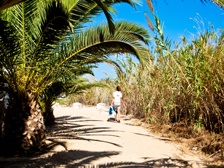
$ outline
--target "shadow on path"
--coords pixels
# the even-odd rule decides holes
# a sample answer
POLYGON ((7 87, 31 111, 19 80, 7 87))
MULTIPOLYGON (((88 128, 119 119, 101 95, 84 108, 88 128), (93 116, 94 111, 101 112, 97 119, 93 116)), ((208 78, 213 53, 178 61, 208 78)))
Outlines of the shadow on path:
POLYGON ((92 141, 106 143, 119 147, 121 147, 120 145, 109 141, 99 140, 100 139, 87 138, 85 137, 98 136, 110 136, 119 137, 110 133, 113 132, 120 132, 117 130, 111 130, 110 127, 98 127, 93 125, 83 124, 82 122, 91 121, 97 122, 101 120, 92 120, 85 117, 80 116, 74 117, 67 116, 63 116, 63 117, 56 118, 56 125, 48 128, 47 140, 51 142, 45 147, 49 150, 59 145, 64 147, 67 151, 66 142, 64 141, 65 142, 62 141, 61 140, 66 139, 71 139, 87 141, 92 141), (61 139, 59 140, 61 141, 58 140, 56 139, 61 139), (80 122, 82 123, 81 125, 80 122))
MULTIPOLYGON (((118 144, 108 141, 101 140, 95 137, 98 136, 111 136, 120 137, 117 135, 111 135, 111 132, 121 132, 118 130, 113 130, 109 127, 101 127, 93 125, 84 124, 83 122, 90 121, 98 122, 102 120, 92 120, 87 117, 77 116, 78 117, 63 116, 56 118, 56 125, 47 128, 47 138, 49 142, 47 146, 46 154, 44 154, 38 157, 29 157, 0 158, 0 168, 38 168, 42 167, 46 168, 59 167, 71 168, 78 167, 84 167, 93 168, 97 167, 102 168, 110 168, 114 167, 121 168, 151 168, 158 167, 156 168, 169 167, 176 167, 181 168, 192 167, 191 162, 172 158, 163 158, 159 159, 147 158, 142 158, 146 161, 139 163, 132 160, 123 162, 114 162, 104 163, 97 165, 90 165, 90 163, 99 160, 103 158, 108 158, 121 154, 117 151, 99 151, 77 150, 68 150, 66 144, 66 139, 72 139, 86 141, 93 141, 110 144, 119 147, 123 147, 118 144), (58 145, 64 147, 65 151, 58 152, 54 151, 49 153, 49 151, 58 145)), ((138 133, 132 133, 141 136, 151 136, 147 135, 138 133)), ((224 166, 212 166, 215 168, 220 168, 224 166)), ((206 167, 211 168, 212 165, 206 167)), ((166 139, 163 140, 166 141, 166 139)))
MULTIPOLYGON (((95 152, 75 150, 71 150, 69 151, 65 151, 56 153, 46 158, 22 158, 18 160, 12 161, 14 160, 0 162, 1 163, 0 168, 41 168, 39 167, 50 168, 55 167, 55 168, 59 167, 72 168, 82 167, 95 168, 113 168, 111 167, 121 168, 168 168, 166 167, 173 168, 189 168, 194 166, 189 162, 177 159, 168 158, 156 159, 149 159, 144 162, 139 163, 137 162, 129 161, 131 162, 117 162, 105 163, 97 165, 94 165, 88 164, 93 161, 97 161, 98 159, 106 157, 110 157, 114 155, 119 155, 119 152, 108 151, 102 152, 95 152)), ((211 166, 207 166, 207 168, 220 168, 224 166, 217 166, 209 165, 211 166)))

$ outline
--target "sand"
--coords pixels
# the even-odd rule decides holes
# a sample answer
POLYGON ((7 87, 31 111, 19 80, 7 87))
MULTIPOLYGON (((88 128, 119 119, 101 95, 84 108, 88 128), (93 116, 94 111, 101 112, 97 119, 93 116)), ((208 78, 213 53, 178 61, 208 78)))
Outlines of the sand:
POLYGON ((51 149, 49 152, 37 157, 27 158, 20 158, 16 160, 10 160, 3 162, 0 166, 7 167, 58 167, 62 168, 79 167, 128 167, 132 168, 139 167, 194 167, 204 167, 202 161, 196 153, 185 148, 180 144, 175 143, 167 138, 159 137, 150 133, 150 130, 140 126, 136 126, 131 116, 121 116, 121 123, 114 122, 108 112, 109 107, 100 108, 92 107, 83 107, 79 108, 56 106, 54 112, 57 125, 47 128, 47 143, 51 149))

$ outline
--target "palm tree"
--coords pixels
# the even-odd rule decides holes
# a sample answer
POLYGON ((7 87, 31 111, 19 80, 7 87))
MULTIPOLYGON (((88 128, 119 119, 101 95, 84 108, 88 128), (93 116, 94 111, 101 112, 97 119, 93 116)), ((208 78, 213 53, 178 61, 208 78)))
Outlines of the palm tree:
POLYGON ((10 105, 7 110, 4 122, 4 141, 1 152, 4 146, 10 154, 14 152, 25 153, 35 150, 40 150, 45 141, 45 131, 41 109, 39 105, 39 98, 53 83, 58 82, 63 78, 67 71, 71 71, 75 68, 94 63, 106 61, 111 54, 116 53, 129 53, 135 55, 142 63, 148 60, 148 51, 145 45, 148 41, 148 32, 143 28, 128 22, 113 23, 108 11, 110 11, 113 4, 118 3, 125 2, 133 6, 136 4, 130 0, 118 0, 104 1, 104 4, 99 0, 89 1, 91 0, 67 1, 62 2, 58 0, 46 1, 29 0, 14 6, 2 12, 0 20, 0 61, 0 77, 9 84, 10 105), (103 11, 105 14, 109 24, 91 27, 87 29, 82 28, 84 24, 90 21, 93 17, 103 11))
POLYGON ((67 71, 63 76, 61 79, 59 79, 46 88, 45 89, 40 98, 41 106, 44 118, 44 121, 46 126, 55 124, 55 118, 53 112, 53 108, 52 108, 54 101, 62 95, 66 95, 73 94, 81 92, 86 89, 87 89, 96 85, 96 83, 89 83, 87 79, 83 77, 82 76, 82 75, 87 74, 93 74, 92 70, 93 66, 81 66, 83 67, 79 67, 79 69, 75 69, 72 71, 67 71))
POLYGON ((92 59, 87 62, 92 65, 87 65, 86 62, 84 66, 78 67, 69 68, 69 71, 67 71, 62 75, 64 76, 53 83, 48 87, 47 87, 41 95, 41 105, 44 116, 45 125, 51 125, 55 124, 55 118, 53 113, 53 109, 52 107, 55 100, 61 95, 80 94, 89 89, 93 87, 105 87, 105 85, 100 82, 96 81, 90 81, 82 76, 86 74, 94 75, 92 68, 97 68, 97 67, 94 63, 102 62, 106 62, 106 63, 111 65, 117 69, 117 71, 122 72, 122 70, 120 66, 115 61, 101 58, 101 60, 97 59, 98 60, 92 60, 92 59))

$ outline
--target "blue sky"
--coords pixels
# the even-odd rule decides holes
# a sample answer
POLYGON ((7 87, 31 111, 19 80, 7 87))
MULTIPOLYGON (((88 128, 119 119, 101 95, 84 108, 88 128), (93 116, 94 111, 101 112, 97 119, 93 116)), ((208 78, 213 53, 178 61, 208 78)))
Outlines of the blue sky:
MULTIPOLYGON (((160 19, 163 25, 163 29, 165 36, 172 40, 178 41, 183 35, 189 38, 193 36, 198 34, 198 31, 202 31, 206 29, 210 29, 210 24, 212 24, 215 29, 224 29, 224 9, 222 9, 213 3, 201 3, 200 0, 157 0, 153 0, 154 12, 160 19)), ((153 36, 152 32, 148 27, 144 14, 145 11, 153 22, 153 16, 150 11, 147 5, 145 0, 140 1, 143 4, 135 9, 126 4, 119 4, 114 6, 117 11, 116 15, 112 17, 116 20, 114 21, 125 20, 131 21, 143 26, 148 29, 151 35, 153 36)), ((111 75, 107 77, 114 77, 113 71, 112 67, 105 64, 100 64, 98 69, 94 69, 95 78, 98 80, 102 78, 106 77, 105 72, 111 75)), ((105 18, 104 16, 100 16, 100 19, 97 20, 97 22, 103 21, 105 18)))

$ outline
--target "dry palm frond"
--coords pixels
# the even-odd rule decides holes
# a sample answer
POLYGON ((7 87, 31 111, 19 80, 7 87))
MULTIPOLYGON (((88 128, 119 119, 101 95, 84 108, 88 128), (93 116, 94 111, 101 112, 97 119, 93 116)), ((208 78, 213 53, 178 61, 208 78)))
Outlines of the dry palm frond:
POLYGON ((149 9, 150 7, 151 12, 154 13, 154 10, 153 5, 151 0, 146 0, 146 4, 147 2, 149 9))

